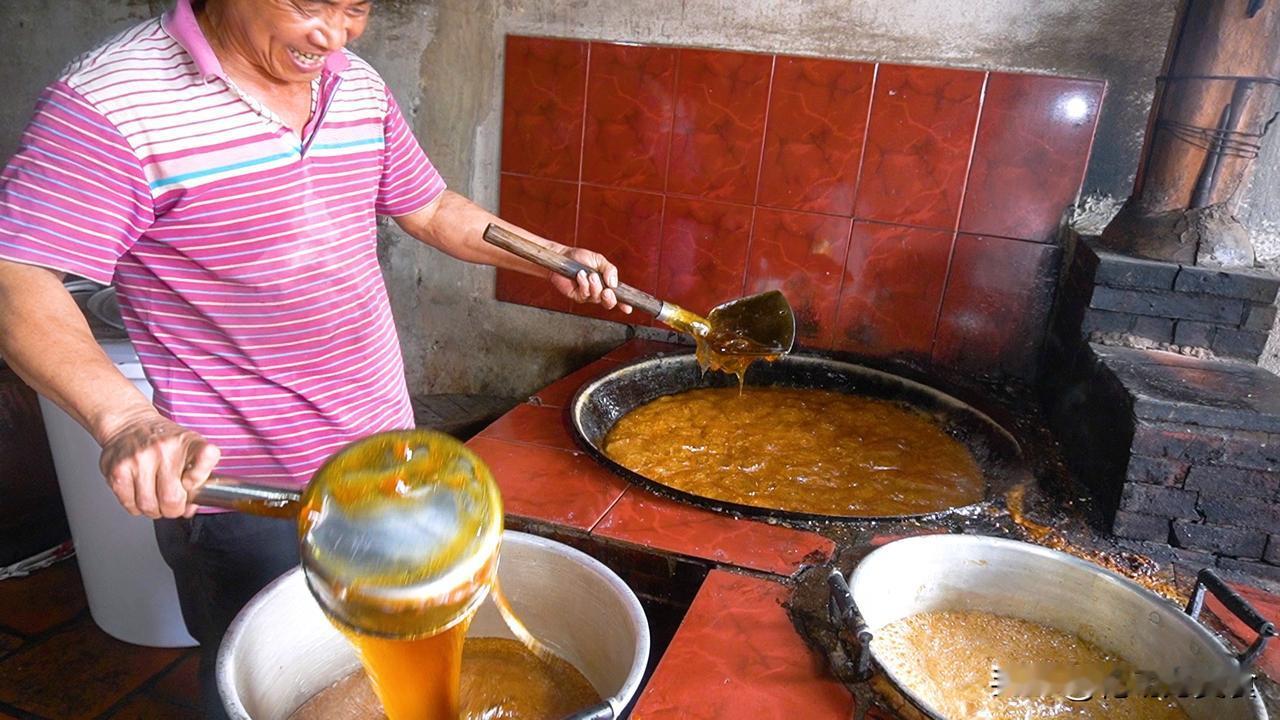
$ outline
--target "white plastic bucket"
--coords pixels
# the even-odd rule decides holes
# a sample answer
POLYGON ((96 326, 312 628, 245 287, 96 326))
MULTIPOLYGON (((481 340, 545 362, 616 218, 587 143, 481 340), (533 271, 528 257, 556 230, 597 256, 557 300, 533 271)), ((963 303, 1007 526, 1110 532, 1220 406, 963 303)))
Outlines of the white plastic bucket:
MULTIPOLYGON (((198 644, 187 632, 182 618, 173 575, 159 552, 151 519, 129 515, 110 491, 98 467, 101 448, 85 430, 58 407, 41 396, 41 409, 91 615, 101 629, 117 639, 133 644, 156 647, 189 647, 198 644)), ((152 392, 129 341, 102 341, 103 348, 125 376, 150 399, 152 392)))

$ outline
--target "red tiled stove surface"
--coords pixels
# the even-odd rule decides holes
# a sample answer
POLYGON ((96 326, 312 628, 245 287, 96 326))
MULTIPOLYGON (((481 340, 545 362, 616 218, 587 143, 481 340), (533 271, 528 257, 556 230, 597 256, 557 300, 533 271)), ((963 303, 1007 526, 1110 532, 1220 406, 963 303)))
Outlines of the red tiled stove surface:
POLYGON ((702 561, 720 569, 713 569, 645 690, 632 717, 775 717, 798 713, 810 718, 847 718, 853 703, 850 694, 826 673, 797 635, 782 604, 791 590, 779 582, 807 565, 829 560, 835 545, 819 534, 738 518, 667 500, 631 485, 577 448, 567 425, 565 408, 580 385, 638 356, 658 351, 680 350, 679 346, 633 341, 537 393, 531 401, 504 415, 467 444, 490 465, 502 491, 507 515, 561 532, 584 534, 602 541, 655 553, 702 561), (734 571, 762 574, 747 578, 734 571), (757 706, 768 697, 768 710, 757 706))
MULTIPOLYGON (((1059 252, 1053 244, 1064 209, 1074 201, 1084 177, 1105 85, 1096 80, 698 49, 511 36, 507 40, 500 212, 542 236, 604 252, 628 272, 624 281, 699 312, 745 293, 780 287, 795 305, 802 345, 937 362, 958 367, 1031 376, 1044 331, 1059 252)), ((496 293, 501 300, 622 321, 644 322, 587 305, 571 308, 542 282, 500 271, 496 293)))

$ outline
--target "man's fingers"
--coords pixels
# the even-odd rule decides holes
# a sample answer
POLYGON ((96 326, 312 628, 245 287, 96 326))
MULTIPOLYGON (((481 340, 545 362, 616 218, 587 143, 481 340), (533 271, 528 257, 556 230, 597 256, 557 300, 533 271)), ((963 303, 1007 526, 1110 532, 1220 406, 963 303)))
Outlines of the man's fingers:
POLYGON ((612 309, 617 306, 617 300, 614 291, 606 288, 601 294, 601 305, 606 309, 612 309))
POLYGON ((220 459, 220 449, 216 446, 201 440, 189 450, 188 454, 191 459, 183 476, 183 485, 189 490, 193 489, 204 483, 212 473, 220 459))
POLYGON ((107 484, 124 509, 132 515, 140 515, 135 499, 134 480, 137 471, 131 466, 120 465, 111 469, 107 477, 107 484))
POLYGON ((157 484, 161 470, 158 465, 145 456, 139 458, 133 484, 136 507, 140 514, 153 519, 160 517, 160 508, 157 493, 157 484))
POLYGON ((155 479, 155 491, 159 507, 159 512, 162 517, 171 518, 181 517, 186 510, 187 494, 183 484, 183 476, 187 465, 186 450, 186 443, 177 439, 160 444, 158 449, 161 455, 155 479))

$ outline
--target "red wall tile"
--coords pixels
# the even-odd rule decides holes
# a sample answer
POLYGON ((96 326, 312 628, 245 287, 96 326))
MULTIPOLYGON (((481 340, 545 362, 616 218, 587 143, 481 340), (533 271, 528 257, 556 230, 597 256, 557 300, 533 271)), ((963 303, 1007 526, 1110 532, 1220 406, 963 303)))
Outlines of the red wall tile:
POLYGON ((587 42, 508 36, 506 46, 502 157, 501 166, 504 171, 555 179, 577 180, 579 176, 587 68, 587 42))
POLYGON ((874 64, 779 56, 775 68, 763 156, 758 202, 762 205, 851 216, 874 73, 874 64))
POLYGON ((961 222, 962 232, 1053 242, 1065 207, 1074 201, 1083 181, 1105 84, 1099 82, 993 72, 988 83, 961 222))
POLYGON ((915 228, 858 221, 854 223, 839 301, 834 348, 871 356, 904 356, 929 359, 954 236, 948 231, 915 228))
POLYGON ((666 191, 744 203, 753 203, 758 178, 771 71, 773 60, 771 56, 732 52, 681 49, 679 53, 673 134, 666 191))
POLYGON ((984 76, 981 72, 939 68, 881 65, 877 76, 856 205, 856 218, 952 230, 956 225, 970 157, 984 76))
MULTIPOLYGON (((568 245, 574 245, 578 189, 578 184, 515 175, 503 174, 501 178, 499 215, 510 222, 546 238, 568 245)), ((498 300, 528 305, 565 312, 570 309, 572 301, 554 289, 548 280, 514 271, 499 269, 497 273, 496 296, 498 300)))
MULTIPOLYGON (((1053 293, 1058 250, 1002 238, 1050 242, 1063 206, 1073 200, 1085 171, 1104 86, 1095 81, 941 68, 867 64, 817 58, 515 37, 508 39, 503 142, 502 214, 540 234, 602 252, 619 266, 624 281, 701 313, 745 293, 780 288, 797 308, 801 344, 881 356, 902 356, 969 368, 1027 375, 1033 371, 1053 293), (580 187, 581 208, 569 190, 580 187)), ((498 298, 558 309, 571 307, 539 280, 500 271, 498 298)), ((646 318, 574 305, 574 313, 641 324, 646 318)))
POLYGON ((753 209, 747 206, 671 197, 667 201, 662 230, 662 250, 658 297, 703 315, 716 305, 741 296, 744 284, 746 259, 753 209))
POLYGON ((659 191, 664 189, 673 113, 676 50, 671 48, 592 43, 586 109, 583 172, 584 182, 620 187, 659 191))
POLYGON ((1047 318, 1053 299, 1059 248, 1026 241, 960 234, 957 239, 933 353, 934 361, 943 365, 983 372, 1003 371, 1022 377, 1033 377, 1047 318))
MULTIPOLYGON (((656 292, 658 285, 663 206, 663 195, 596 187, 583 185, 582 192, 579 233, 580 245, 603 254, 619 268, 619 280, 651 294, 656 292)), ((622 322, 647 322, 648 318, 637 315, 634 319, 617 310, 606 310, 595 304, 577 304, 573 309, 580 314, 622 322)))
POLYGON ((776 289, 781 290, 791 304, 796 315, 798 341, 811 347, 830 347, 835 321, 836 303, 842 279, 851 221, 846 218, 759 208, 756 212, 747 264, 745 295, 776 289))

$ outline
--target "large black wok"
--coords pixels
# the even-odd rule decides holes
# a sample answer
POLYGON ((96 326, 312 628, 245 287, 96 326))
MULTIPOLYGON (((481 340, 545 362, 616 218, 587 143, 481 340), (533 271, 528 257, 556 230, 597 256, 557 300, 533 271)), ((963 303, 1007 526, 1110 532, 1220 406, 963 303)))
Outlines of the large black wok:
MULTIPOLYGON (((747 370, 746 385, 821 389, 894 401, 906 404, 931 416, 947 434, 964 444, 976 459, 987 481, 987 498, 1004 491, 1015 473, 1020 450, 1017 441, 987 415, 944 393, 920 383, 863 366, 822 357, 791 354, 773 363, 756 362, 747 370)), ((611 460, 603 451, 605 436, 618 420, 628 412, 659 397, 695 388, 736 386, 737 376, 714 372, 703 374, 692 352, 639 359, 581 386, 569 406, 570 423, 577 441, 596 460, 633 483, 664 496, 708 508, 746 515, 813 519, 861 517, 836 510, 827 515, 777 510, 692 495, 635 472, 611 460)), ((898 515, 891 518, 916 517, 939 514, 933 512, 916 515, 898 515)))

